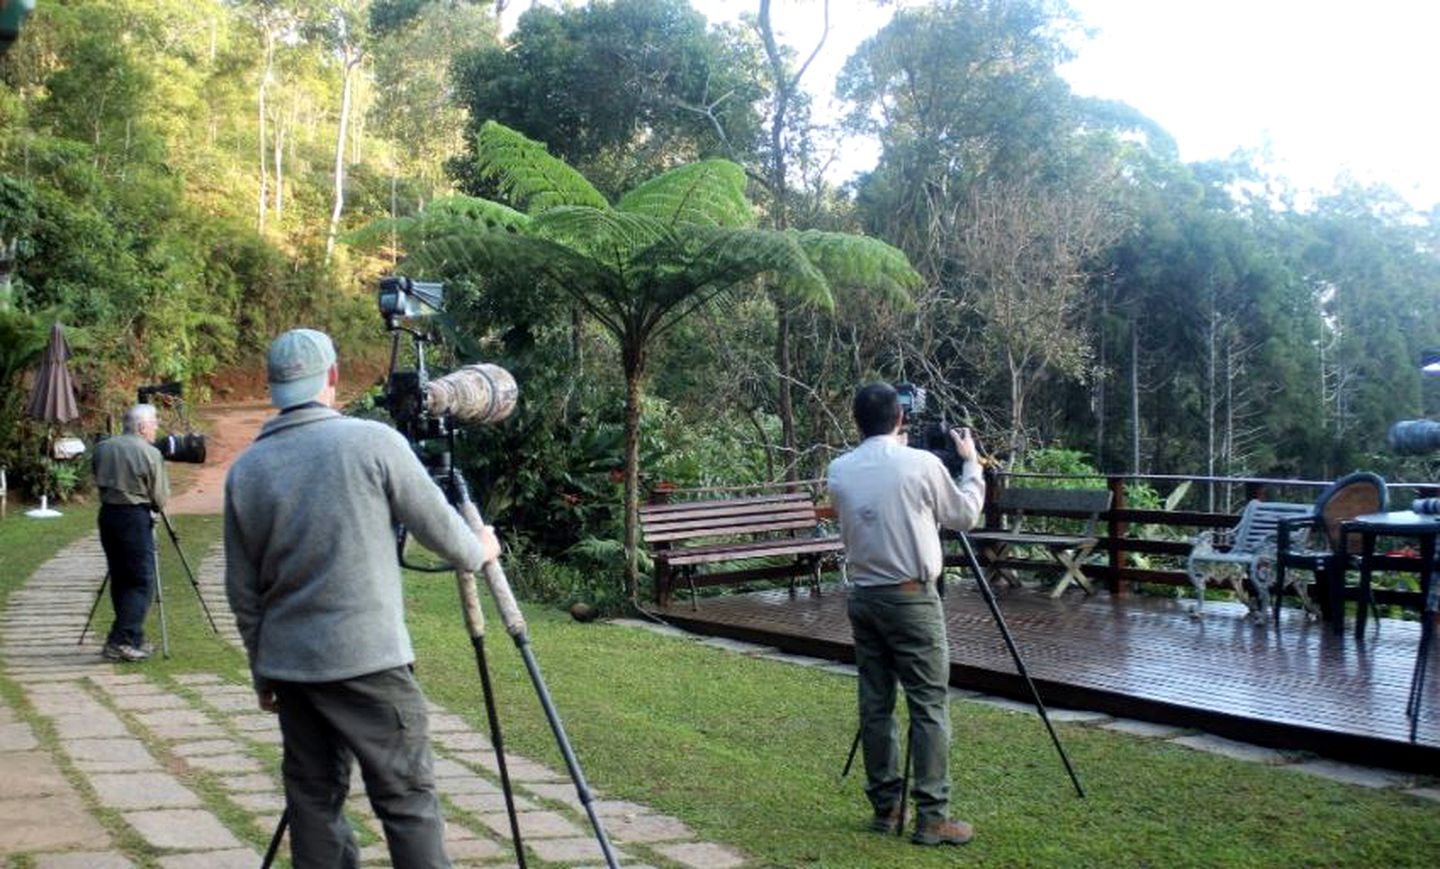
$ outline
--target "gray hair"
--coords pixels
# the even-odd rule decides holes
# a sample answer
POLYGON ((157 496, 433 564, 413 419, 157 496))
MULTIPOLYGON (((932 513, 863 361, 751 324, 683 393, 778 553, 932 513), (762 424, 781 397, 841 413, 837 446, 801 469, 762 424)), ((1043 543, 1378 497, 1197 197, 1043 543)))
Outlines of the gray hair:
POLYGON ((122 432, 126 434, 135 434, 144 423, 158 421, 158 414, 155 406, 147 403, 139 403, 128 409, 123 418, 122 425, 122 432))

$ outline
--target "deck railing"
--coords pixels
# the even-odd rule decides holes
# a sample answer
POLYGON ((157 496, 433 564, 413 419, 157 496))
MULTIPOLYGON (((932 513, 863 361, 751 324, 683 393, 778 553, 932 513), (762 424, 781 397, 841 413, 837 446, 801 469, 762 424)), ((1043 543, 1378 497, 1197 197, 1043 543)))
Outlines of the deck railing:
MULTIPOLYGON (((1173 475, 1078 475, 1021 473, 1000 473, 995 480, 1001 486, 1038 482, 1048 486, 1087 483, 1108 488, 1112 494, 1112 508, 1101 516, 1105 532, 1095 550, 1101 556, 1086 567, 1086 573, 1105 582, 1112 594, 1124 594, 1138 584, 1189 586, 1189 581, 1183 565, 1195 535, 1206 529, 1234 527, 1246 502, 1257 494, 1271 501, 1313 502, 1330 481, 1173 475), (1130 507, 1132 485, 1136 484, 1146 485, 1164 499, 1182 485, 1189 484, 1190 489, 1173 510, 1130 507), (1188 506, 1202 497, 1209 504, 1217 502, 1231 505, 1233 512, 1188 506)), ((1418 610, 1422 602, 1418 591, 1375 588, 1375 603, 1400 605, 1418 610)), ((1434 484, 1387 483, 1392 509, 1404 509, 1418 492, 1434 489, 1434 484)), ((1034 571, 1055 570, 1052 560, 1010 558, 997 562, 1003 567, 1034 571)), ((1060 518, 1077 518, 1058 511, 1029 510, 1027 515, 1060 518)), ((994 525, 1002 515, 992 504, 988 505, 987 520, 994 525)), ((1419 567, 1401 559, 1394 562, 1402 568, 1419 567)), ((992 485, 986 495, 991 499, 997 487, 992 485)))

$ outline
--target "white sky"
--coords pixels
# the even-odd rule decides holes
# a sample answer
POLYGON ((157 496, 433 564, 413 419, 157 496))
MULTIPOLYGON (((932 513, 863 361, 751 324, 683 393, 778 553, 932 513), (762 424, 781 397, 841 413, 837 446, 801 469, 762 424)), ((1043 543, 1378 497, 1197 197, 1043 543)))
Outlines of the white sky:
MULTIPOLYGON (((1078 59, 1061 70, 1078 94, 1125 100, 1173 134, 1185 162, 1226 157, 1239 147, 1266 151, 1270 168, 1302 190, 1324 190, 1343 171, 1361 180, 1386 183, 1423 210, 1440 200, 1440 2, 1424 0, 1068 0, 1085 25, 1098 31, 1094 39, 1080 43, 1078 59)), ((894 9, 871 0, 831 0, 831 32, 823 51, 802 82, 816 97, 817 117, 824 118, 837 73, 855 47, 887 22, 894 9)), ((803 57, 812 49, 820 27, 820 0, 772 0, 777 37, 803 57)), ((712 21, 731 19, 758 8, 758 0, 691 0, 712 21)), ((856 172, 873 166, 875 149, 855 143, 845 150, 845 168, 856 172)))

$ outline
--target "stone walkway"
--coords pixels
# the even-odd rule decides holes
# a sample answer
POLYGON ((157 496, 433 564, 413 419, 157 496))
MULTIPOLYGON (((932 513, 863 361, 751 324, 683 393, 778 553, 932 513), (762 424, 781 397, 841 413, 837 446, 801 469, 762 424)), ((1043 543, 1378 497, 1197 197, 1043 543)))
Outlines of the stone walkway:
MULTIPOLYGON (((100 637, 90 632, 84 645, 76 644, 106 566, 96 538, 73 544, 43 566, 12 596, 0 622, 0 660, 7 681, 19 691, 0 693, 0 854, 40 869, 158 866, 166 869, 256 867, 285 806, 277 772, 280 737, 275 717, 258 712, 251 687, 214 673, 189 673, 166 679, 142 666, 109 664, 100 658, 100 637)), ((457 865, 514 866, 515 861, 494 752, 486 736, 449 711, 432 706, 431 726, 438 788, 446 808, 448 851, 457 865)), ((599 866, 603 858, 569 776, 507 751, 506 757, 529 863, 546 866, 599 866)), ((624 866, 721 868, 745 865, 745 858, 730 848, 701 840, 678 819, 597 793, 595 807, 624 866)), ((216 552, 201 563, 196 580, 223 633, 239 645, 221 587, 222 560, 216 552)), ((354 793, 349 808, 368 865, 388 863, 380 829, 361 793, 354 793)))

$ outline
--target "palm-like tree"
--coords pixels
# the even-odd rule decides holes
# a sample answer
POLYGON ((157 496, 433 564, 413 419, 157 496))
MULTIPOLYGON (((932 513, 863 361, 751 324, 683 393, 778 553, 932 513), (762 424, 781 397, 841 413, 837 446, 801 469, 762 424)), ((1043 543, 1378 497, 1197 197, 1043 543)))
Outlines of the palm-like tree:
POLYGON ((461 195, 434 201, 422 215, 400 222, 410 261, 420 268, 453 272, 458 268, 534 284, 544 281, 569 296, 617 339, 625 377, 625 504, 626 592, 633 604, 638 590, 639 423, 648 352, 656 338, 714 298, 766 274, 804 302, 830 307, 834 285, 873 289, 904 304, 920 279, 899 250, 872 238, 839 233, 755 229, 755 211, 745 194, 745 174, 739 166, 720 159, 684 165, 648 180, 611 204, 579 172, 518 132, 492 121, 484 125, 476 138, 479 168, 511 205, 461 195))

